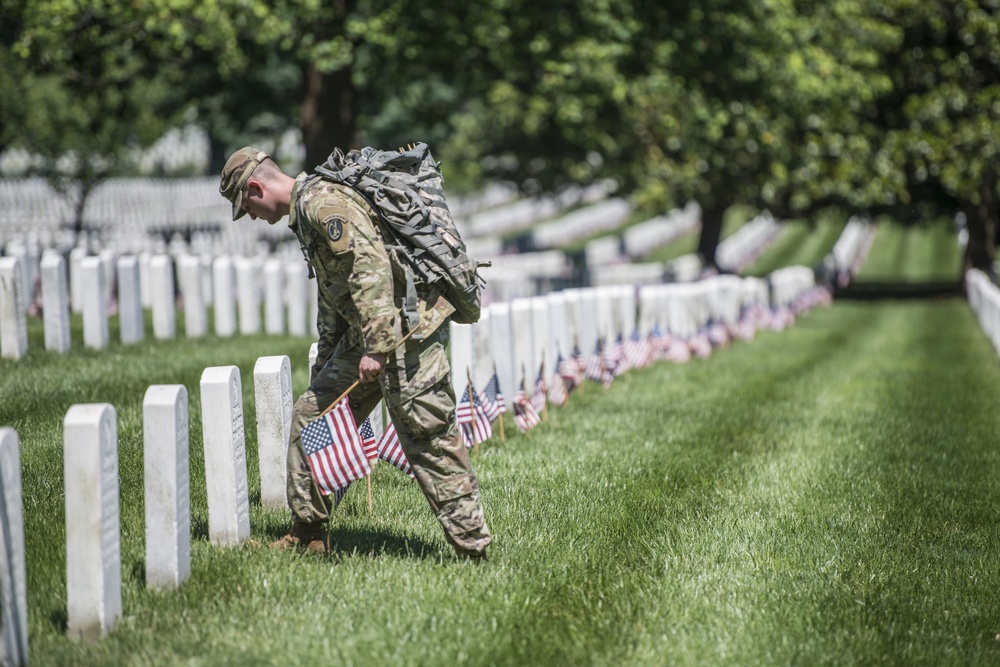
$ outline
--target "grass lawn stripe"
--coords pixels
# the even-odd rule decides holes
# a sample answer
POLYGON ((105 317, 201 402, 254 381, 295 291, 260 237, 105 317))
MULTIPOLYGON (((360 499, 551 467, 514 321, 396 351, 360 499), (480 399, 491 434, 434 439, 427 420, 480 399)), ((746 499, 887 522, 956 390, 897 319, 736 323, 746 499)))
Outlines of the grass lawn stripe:
MULTIPOLYGON (((375 514, 369 517, 363 493, 349 493, 333 530, 339 551, 327 561, 249 549, 217 550, 204 542, 205 526, 195 528, 192 581, 174 594, 149 593, 142 588, 141 483, 132 473, 123 482, 123 537, 124 617, 113 635, 98 645, 80 645, 61 637, 65 605, 59 518, 39 519, 40 507, 25 510, 42 534, 29 539, 29 606, 33 660, 42 664, 285 664, 291 655, 316 656, 349 664, 390 661, 396 664, 610 664, 941 663, 988 664, 996 660, 998 561, 992 512, 999 494, 990 400, 1000 389, 1000 365, 964 303, 852 304, 816 311, 782 334, 763 332, 752 345, 738 344, 683 366, 662 365, 624 377, 607 395, 592 385, 527 438, 508 431, 509 445, 490 444, 476 463, 497 544, 484 567, 453 562, 416 487, 386 465, 375 470, 375 514)), ((117 377, 82 363, 87 383, 75 382, 77 393, 106 397, 113 387, 128 397, 147 379, 169 376, 188 385, 192 410, 192 491, 203 495, 197 382, 204 365, 238 363, 246 388, 256 357, 302 341, 252 338, 195 345, 163 344, 172 354, 121 352, 117 377)), ((0 378, 4 412, 39 433, 62 421, 62 399, 52 402, 49 417, 35 413, 36 398, 23 391, 9 404, 7 389, 32 384, 0 378)), ((61 469, 32 473, 31 495, 41 505, 61 501, 61 469)), ((142 387, 132 406, 119 406, 122 458, 134 456, 142 387)), ((286 527, 284 513, 263 510, 252 500, 253 537, 268 539, 286 527)), ((80 360, 43 362, 39 372, 71 376, 80 360)), ((61 455, 61 430, 33 455, 61 455)), ((193 514, 204 523, 204 498, 192 502, 193 514)), ((249 468, 252 489, 256 486, 255 457, 249 468)), ((298 392, 305 380, 300 369, 293 382, 298 392)), ((249 444, 253 412, 245 408, 249 444)))

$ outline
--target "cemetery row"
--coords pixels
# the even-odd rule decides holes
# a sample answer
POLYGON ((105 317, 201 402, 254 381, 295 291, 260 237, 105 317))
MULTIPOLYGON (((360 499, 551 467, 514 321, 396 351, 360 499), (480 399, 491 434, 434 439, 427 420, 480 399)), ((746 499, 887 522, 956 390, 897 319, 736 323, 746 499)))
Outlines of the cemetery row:
MULTIPOLYGON (((684 362, 694 355, 705 357, 732 338, 752 339, 758 326, 780 329, 794 322, 794 316, 830 299, 828 291, 815 285, 809 267, 791 267, 771 275, 770 281, 724 276, 692 285, 578 289, 488 306, 480 323, 452 326, 451 356, 457 395, 480 412, 479 397, 503 405, 503 392, 514 396, 515 422, 524 432, 539 421, 534 405, 545 409, 546 396, 563 405, 570 388, 564 378, 583 374, 608 386, 619 373, 662 359, 684 362), (534 422, 525 422, 517 406, 534 413, 534 422), (550 389, 563 386, 562 398, 555 398, 550 389), (494 394, 475 390, 493 384, 494 394)), ((98 640, 113 628, 122 612, 117 417, 114 405, 97 403, 71 405, 63 422, 67 554, 68 635, 98 640)), ((146 583, 150 588, 175 588, 183 583, 191 573, 188 389, 182 385, 153 385, 147 389, 143 402, 146 583)), ((241 375, 238 366, 206 367, 199 383, 208 506, 208 539, 217 546, 236 546, 250 537, 248 478, 241 375)), ((3 587, 4 653, 13 665, 27 663, 25 563, 18 433, 4 427, 0 431, 0 477, 2 488, 3 587)), ((258 439, 262 505, 284 507, 285 458, 290 436, 293 399, 289 357, 260 357, 254 369, 254 398, 258 439)), ((375 437, 383 430, 380 407, 373 413, 375 437)), ((477 447, 483 438, 473 434, 468 445, 477 447)))
MULTIPOLYGON (((46 252, 41 259, 38 297, 31 299, 32 291, 26 290, 25 265, 16 257, 0 258, 0 357, 19 359, 27 352, 26 312, 41 312, 44 318, 45 348, 62 353, 70 349, 70 312, 82 313, 84 346, 97 350, 108 346, 110 334, 109 317, 117 317, 122 344, 134 344, 146 338, 144 309, 151 309, 153 337, 160 340, 173 338, 178 334, 177 305, 182 309, 184 335, 192 339, 210 334, 209 310, 211 306, 213 332, 220 336, 266 334, 316 335, 316 281, 308 280, 306 265, 299 256, 231 257, 148 255, 115 257, 112 252, 93 257, 74 250, 67 263, 57 252, 46 252)), ((715 291, 728 282, 722 278, 691 285, 691 292, 715 291)), ((770 308, 764 283, 765 296, 757 301, 770 308)), ((633 285, 622 285, 622 293, 634 292, 633 285)), ((515 267, 517 256, 512 256, 510 266, 515 267)))

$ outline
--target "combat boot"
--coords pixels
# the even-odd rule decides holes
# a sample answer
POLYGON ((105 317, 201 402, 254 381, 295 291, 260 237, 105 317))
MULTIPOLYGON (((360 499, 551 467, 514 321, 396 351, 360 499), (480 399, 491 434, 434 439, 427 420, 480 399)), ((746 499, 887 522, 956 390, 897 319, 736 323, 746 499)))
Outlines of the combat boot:
POLYGON ((288 534, 269 544, 269 548, 283 550, 294 549, 305 550, 319 555, 326 554, 326 533, 321 523, 308 524, 295 522, 288 534))

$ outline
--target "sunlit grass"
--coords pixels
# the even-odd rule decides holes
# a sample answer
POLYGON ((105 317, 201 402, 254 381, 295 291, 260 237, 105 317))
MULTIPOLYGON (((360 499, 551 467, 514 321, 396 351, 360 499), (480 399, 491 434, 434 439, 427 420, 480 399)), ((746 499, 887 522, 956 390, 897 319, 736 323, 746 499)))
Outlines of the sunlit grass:
POLYGON ((878 225, 876 236, 866 262, 857 276, 857 280, 872 282, 934 282, 957 281, 961 275, 962 265, 962 255, 952 226, 944 220, 934 224, 905 227, 882 220, 878 225))
POLYGON ((743 275, 765 277, 776 269, 789 266, 802 266, 815 267, 821 263, 824 257, 831 252, 846 224, 846 220, 829 217, 810 223, 800 220, 784 222, 780 236, 766 249, 756 261, 743 271, 743 275))
POLYGON ((0 362, 0 424, 14 426, 22 436, 32 664, 44 665, 281 665, 307 662, 348 664, 535 665, 996 664, 1000 656, 1000 529, 994 515, 1000 496, 996 398, 1000 393, 1000 362, 963 301, 838 304, 803 317, 794 328, 720 350, 707 360, 632 372, 606 392, 591 384, 526 438, 507 420, 507 445, 491 440, 475 460, 495 541, 489 563, 455 562, 417 488, 394 469, 377 467, 371 513, 363 493, 352 490, 333 523, 334 556, 318 558, 254 549, 218 549, 207 544, 198 380, 206 365, 239 365, 244 383, 253 537, 264 542, 283 532, 286 514, 259 507, 251 369, 259 355, 290 354, 296 392, 305 388, 307 339, 255 337, 160 342, 59 356, 34 348, 26 360, 0 362), (65 638, 65 567, 61 422, 70 404, 108 400, 118 409, 121 475, 124 615, 117 629, 100 644, 81 644, 65 638), (149 383, 184 383, 190 391, 193 537, 192 579, 176 592, 155 593, 144 590, 141 399, 149 383))

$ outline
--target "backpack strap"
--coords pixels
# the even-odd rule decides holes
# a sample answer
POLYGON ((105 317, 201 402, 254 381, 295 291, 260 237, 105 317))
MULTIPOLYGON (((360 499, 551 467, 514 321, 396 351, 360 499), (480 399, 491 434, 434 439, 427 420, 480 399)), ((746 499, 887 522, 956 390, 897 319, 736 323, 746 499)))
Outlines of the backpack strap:
MULTIPOLYGON (((305 215, 302 205, 303 200, 300 196, 296 201, 296 235, 300 245, 300 249, 307 263, 308 271, 308 278, 312 280, 315 276, 315 272, 312 265, 313 251, 311 246, 306 243, 305 238, 305 233, 302 226, 302 221, 305 215)), ((316 180, 317 176, 309 176, 303 183, 300 189, 305 188, 311 181, 316 180)))

